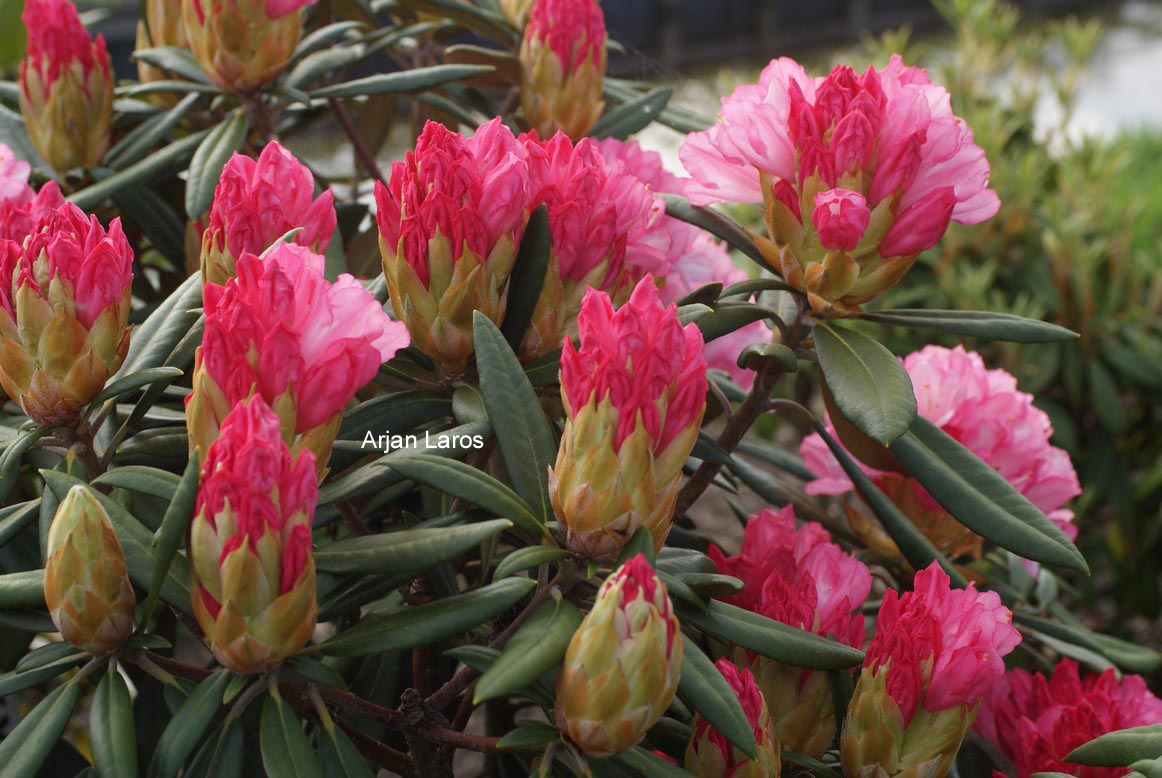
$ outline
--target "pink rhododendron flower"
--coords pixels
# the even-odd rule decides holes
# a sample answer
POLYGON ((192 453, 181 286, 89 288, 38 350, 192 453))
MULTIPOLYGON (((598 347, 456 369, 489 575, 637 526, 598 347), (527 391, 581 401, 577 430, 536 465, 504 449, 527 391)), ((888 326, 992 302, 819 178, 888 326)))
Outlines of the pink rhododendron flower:
POLYGON ((276 141, 269 141, 256 160, 236 152, 227 163, 217 185, 202 240, 202 258, 203 280, 210 283, 224 284, 233 275, 235 262, 246 252, 259 255, 292 229, 301 228, 291 242, 325 254, 337 225, 332 193, 329 189, 315 199, 315 179, 309 169, 276 141))
POLYGON ((203 453, 217 436, 222 411, 257 393, 279 414, 288 443, 312 448, 321 467, 325 465, 344 405, 375 375, 380 365, 409 344, 404 325, 393 321, 356 279, 344 273, 334 284, 324 279, 324 258, 296 244, 279 244, 264 259, 247 252, 237 262, 237 276, 224 285, 206 284, 204 296, 205 332, 197 358, 193 391, 186 400, 191 443, 203 453))
POLYGON ((49 181, 43 185, 41 189, 28 198, 22 197, 16 199, 0 200, 0 241, 12 241, 21 245, 37 224, 49 214, 64 205, 65 201, 58 185, 55 181, 49 181))
MULTIPOLYGON (((952 349, 932 345, 905 357, 903 363, 911 378, 920 413, 991 466, 1072 537, 1076 534, 1071 512, 1061 506, 1081 492, 1078 477, 1065 451, 1050 444, 1053 429, 1047 415, 1033 405, 1033 396, 1018 390, 1015 377, 1001 369, 988 370, 980 356, 959 346, 952 349)), ((865 466, 865 470, 943 552, 980 555, 981 539, 951 519, 917 481, 900 473, 879 471, 865 466)), ((820 436, 815 433, 802 441, 801 452, 805 465, 819 477, 805 486, 809 494, 845 494, 854 488, 820 436)), ((886 535, 861 524, 854 528, 875 545, 882 546, 886 535)))
POLYGON ((995 744, 1002 754, 1013 763, 1018 778, 1027 778, 1036 772, 1056 772, 1088 778, 1115 778, 1127 774, 1127 768, 1104 768, 1076 765, 1064 761, 1065 756, 1078 746, 1108 732, 1140 726, 1162 723, 1162 700, 1151 693, 1140 675, 1127 675, 1119 679, 1114 669, 1082 675, 1075 661, 1063 657, 1050 678, 1021 669, 1011 670, 995 683, 984 699, 974 729, 995 744))
POLYGON ((31 200, 35 193, 28 183, 31 167, 29 163, 17 158, 11 148, 0 142, 0 203, 21 205, 31 200))
POLYGON ((882 292, 900 278, 919 252, 936 244, 952 220, 967 224, 981 222, 996 213, 1000 201, 988 185, 989 165, 966 123, 952 112, 948 91, 930 82, 924 71, 906 66, 897 55, 883 71, 870 68, 860 75, 847 66, 838 66, 826 77, 811 79, 797 62, 784 58, 771 61, 756 84, 742 85, 723 101, 718 123, 707 131, 690 133, 679 155, 693 179, 687 191, 694 203, 741 202, 766 204, 770 242, 759 242, 765 256, 787 281, 806 292, 817 313, 842 313, 882 292), (828 217, 815 217, 818 207, 828 208, 828 217), (819 244, 810 240, 822 232, 819 244))
POLYGON ((580 138, 588 133, 600 116, 604 105, 602 98, 606 58, 607 36, 603 12, 597 0, 536 0, 531 9, 520 51, 522 109, 529 127, 540 134, 548 136, 560 131, 573 138, 580 138))
POLYGON ((751 728, 757 744, 757 758, 751 759, 732 745, 728 739, 700 715, 695 716, 693 732, 686 754, 685 768, 701 778, 761 778, 777 775, 779 766, 779 746, 772 731, 772 722, 763 696, 750 671, 738 667, 723 657, 716 662, 715 666, 725 679, 736 696, 751 728))
POLYGON ((235 405, 223 421, 219 438, 209 447, 202 470, 189 539, 194 613, 218 662, 238 673, 262 673, 299 650, 311 636, 316 620, 316 583, 310 530, 318 494, 315 457, 307 450, 294 457, 281 435, 279 417, 259 395, 235 405))

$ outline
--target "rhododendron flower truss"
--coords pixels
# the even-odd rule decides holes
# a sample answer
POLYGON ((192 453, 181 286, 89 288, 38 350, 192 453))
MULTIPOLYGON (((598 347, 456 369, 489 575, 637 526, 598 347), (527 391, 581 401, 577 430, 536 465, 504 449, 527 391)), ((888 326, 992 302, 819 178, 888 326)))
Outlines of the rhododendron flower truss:
MULTIPOLYGON (((544 136, 549 136, 559 131, 573 138, 581 138, 591 130, 601 115, 604 106, 603 89, 607 59, 606 50, 607 37, 603 11, 597 0, 536 0, 531 6, 520 52, 521 78, 521 102, 525 119, 531 129, 544 136)), ((520 13, 514 9, 508 13, 520 13)))
POLYGON ((526 149, 498 117, 482 126, 468 139, 435 122, 428 121, 413 150, 393 165, 388 185, 376 184, 377 221, 385 276, 394 312, 406 324, 416 347, 439 362, 448 375, 460 375, 473 351, 473 312, 478 310, 499 326, 506 312, 508 285, 528 212, 529 180, 526 149))
POLYGON ((757 242, 767 261, 789 283, 806 294, 815 313, 825 315, 844 315, 896 283, 910 267, 918 253, 936 244, 952 221, 971 225, 991 217, 1000 207, 996 192, 987 188, 989 165, 966 123, 952 112, 948 91, 930 81, 925 71, 905 65, 896 55, 885 69, 861 72, 839 65, 826 77, 811 79, 797 62, 784 58, 771 61, 756 84, 743 85, 723 100, 718 123, 708 130, 689 134, 680 157, 693 180, 687 191, 694 204, 722 202, 761 203, 765 208, 768 235, 757 242))
MULTIPOLYGON (((721 574, 733 576, 744 582, 742 591, 725 599, 730 603, 780 622, 860 648, 865 640, 865 620, 859 612, 871 589, 871 576, 867 567, 830 540, 830 535, 818 523, 806 523, 797 529, 794 508, 788 506, 778 511, 767 509, 749 519, 739 555, 728 557, 713 544, 708 552, 721 574)), ((773 722, 773 732, 784 748, 818 759, 834 736, 836 728, 828 673, 791 667, 746 650, 734 647, 731 656, 737 665, 750 669, 761 688, 773 722)))
POLYGON ((271 141, 263 149, 257 160, 235 153, 225 166, 216 188, 201 246, 202 281, 221 285, 234 276, 236 260, 245 253, 260 255, 291 230, 299 230, 290 241, 320 254, 326 252, 337 226, 332 193, 329 189, 315 199, 315 180, 310 170, 276 141, 271 141))
POLYGON ((685 756, 685 768, 699 778, 776 778, 780 773, 779 746, 763 696, 750 671, 737 667, 726 659, 719 659, 715 664, 736 696, 751 728, 757 745, 757 758, 749 758, 730 743, 726 737, 701 716, 695 718, 693 732, 685 756))
POLYGON ((296 453, 304 448, 311 450, 323 474, 345 405, 408 340, 404 326, 391 320, 371 295, 351 276, 343 275, 333 284, 323 277, 324 258, 293 244, 280 244, 263 258, 244 253, 237 263, 237 276, 224 285, 206 284, 204 298, 206 325, 202 345, 197 352, 193 391, 185 400, 190 443, 204 457, 231 407, 258 393, 280 418, 283 437, 296 453))
POLYGON ((979 703, 1005 673, 1003 658, 1022 640, 1019 632, 1011 626, 1012 615, 995 592, 977 592, 973 583, 965 589, 951 589, 948 575, 935 563, 916 574, 913 591, 900 595, 893 589, 885 594, 877 619, 875 635, 869 645, 841 736, 841 756, 845 774, 854 775, 876 767, 887 775, 947 775, 964 736, 976 717, 979 703))
MULTIPOLYGON (((1001 474, 1014 487, 1051 518, 1071 539, 1077 535, 1072 512, 1062 506, 1081 493, 1078 477, 1066 452, 1049 443, 1054 430, 1047 415, 1033 404, 1033 396, 1018 390, 1015 377, 1001 369, 988 370, 979 354, 962 349, 930 346, 903 358, 915 392, 919 414, 935 424, 1001 474)), ((949 515, 912 476, 864 467, 873 480, 945 555, 980 558, 984 541, 949 515)), ((805 486, 809 494, 843 494, 853 491, 853 485, 818 434, 805 438, 800 449, 805 465, 819 477, 805 486)), ((854 531, 869 546, 886 555, 900 559, 900 552, 889 536, 860 509, 848 507, 847 516, 854 531)), ((1026 563, 1032 573, 1037 571, 1033 563, 1026 563)))
POLYGON ((534 133, 521 137, 527 151, 530 179, 530 209, 542 204, 547 207, 552 242, 549 269, 521 349, 521 359, 530 360, 556 349, 563 335, 576 333, 576 318, 587 288, 605 291, 616 305, 624 302, 632 288, 647 274, 664 278, 675 258, 670 250, 667 232, 654 229, 664 217, 664 204, 647 186, 620 165, 608 163, 597 144, 586 138, 574 144, 562 132, 543 142, 534 133))
POLYGON ((661 548, 671 528, 681 468, 694 445, 705 408, 707 387, 701 335, 694 325, 680 326, 674 305, 663 307, 651 276, 640 281, 627 304, 615 312, 607 295, 590 289, 578 319, 580 349, 565 339, 561 359, 562 398, 567 416, 562 441, 554 467, 549 471, 549 492, 556 515, 565 527, 570 551, 596 559, 612 559, 640 527, 649 530, 656 548, 661 548))

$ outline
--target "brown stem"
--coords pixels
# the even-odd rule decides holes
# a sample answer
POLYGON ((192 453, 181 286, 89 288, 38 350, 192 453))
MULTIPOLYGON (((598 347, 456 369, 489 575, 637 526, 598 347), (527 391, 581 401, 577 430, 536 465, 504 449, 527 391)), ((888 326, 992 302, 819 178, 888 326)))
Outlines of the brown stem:
POLYGON ((320 695, 329 703, 339 708, 350 711, 362 717, 385 724, 394 729, 411 732, 425 739, 436 741, 457 748, 479 751, 495 751, 500 738, 471 735, 460 732, 425 721, 409 722, 406 715, 401 711, 383 707, 350 693, 328 687, 317 687, 320 695))
POLYGON ((372 738, 357 728, 349 724, 341 718, 335 717, 334 722, 351 740, 362 755, 390 771, 403 775, 411 774, 410 762, 406 754, 372 738))
POLYGON ((365 536, 371 534, 370 530, 360 516, 350 501, 342 501, 338 503, 338 508, 347 525, 356 536, 365 536))
POLYGON ((257 93, 246 100, 245 105, 250 127, 254 129, 262 139, 263 145, 276 137, 275 127, 266 104, 261 93, 257 93))
POLYGON ((356 127, 350 115, 344 107, 341 100, 337 98, 333 98, 328 101, 337 120, 351 142, 356 156, 368 174, 378 181, 386 183, 384 176, 374 156, 356 127))

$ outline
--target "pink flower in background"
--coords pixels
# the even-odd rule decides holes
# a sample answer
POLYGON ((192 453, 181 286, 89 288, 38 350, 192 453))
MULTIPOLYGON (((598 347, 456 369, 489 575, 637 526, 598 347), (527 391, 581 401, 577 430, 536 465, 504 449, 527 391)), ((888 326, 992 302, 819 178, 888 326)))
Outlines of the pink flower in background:
POLYGON ((751 728, 757 744, 757 759, 751 759, 732 745, 728 739, 700 715, 695 715, 693 732, 685 756, 685 769, 701 778, 754 778, 777 775, 779 771, 779 745, 772 732, 772 722, 762 694, 750 671, 723 658, 715 661, 715 667, 721 673, 736 696, 751 728))
POLYGON ((886 690, 902 714, 904 727, 909 724, 919 707, 932 713, 957 706, 972 710, 1005 673, 1003 658, 1021 641, 1020 633, 1011 626, 1012 615, 995 592, 977 592, 972 582, 967 589, 951 589, 949 577, 935 562, 916 574, 913 591, 900 595, 894 590, 887 590, 876 623, 876 632, 866 652, 864 663, 865 672, 876 674, 886 671, 886 690))
POLYGON ((689 134, 679 154, 692 179, 686 191, 693 203, 737 202, 766 204, 770 245, 759 246, 788 282, 807 292, 814 309, 821 313, 842 312, 870 299, 899 280, 919 252, 935 245, 952 221, 973 225, 995 215, 1000 201, 988 186, 989 165, 966 123, 952 112, 948 91, 931 83, 924 71, 904 65, 897 54, 883 71, 869 68, 860 75, 847 66, 838 66, 826 77, 810 78, 797 62, 784 58, 771 61, 756 84, 743 85, 723 100, 718 123, 708 130, 689 134), (825 273, 826 249, 851 254, 843 273, 832 263, 825 273), (814 248, 808 232, 820 235, 822 250, 814 248), (818 207, 828 208, 827 216, 815 216, 818 207))
POLYGON ((531 37, 554 53, 563 71, 567 73, 576 69, 586 59, 597 60, 603 57, 606 33, 603 14, 598 3, 593 0, 538 0, 534 3, 525 32, 526 37, 531 37))
MULTIPOLYGON (((1050 444, 1053 429, 1047 415, 1033 404, 1033 396, 1018 390, 1015 377, 1001 369, 988 370, 980 356, 959 346, 952 349, 932 345, 905 357, 903 363, 913 383, 919 413, 985 461, 1055 522, 1070 538, 1077 534, 1072 522, 1073 514, 1061 506, 1081 492, 1079 480, 1066 452, 1050 444)), ((889 494, 921 528, 945 524, 943 508, 913 479, 899 473, 879 471, 864 467, 879 487, 889 494)), ((854 488, 820 436, 815 433, 804 439, 800 451, 805 464, 818 478, 805 486, 808 494, 846 494, 854 488)), ((973 535, 970 548, 961 543, 941 549, 979 553, 979 538, 973 535)))
POLYGON ((31 167, 29 163, 17 158, 11 148, 0 142, 0 204, 10 204, 22 205, 31 200, 35 193, 28 183, 31 167))
POLYGON ((332 191, 327 190, 315 199, 315 180, 311 171, 275 140, 266 145, 257 160, 235 153, 225 166, 215 192, 202 242, 202 262, 204 281, 221 284, 234 275, 234 263, 245 253, 260 254, 292 229, 302 228, 291 241, 321 254, 327 251, 337 225, 332 191))
POLYGON ((1162 700, 1151 693, 1140 675, 1127 675, 1119 679, 1114 669, 1082 675, 1075 660, 1062 658, 1050 677, 1020 669, 1011 670, 995 683, 984 700, 974 727, 976 731, 996 745, 1002 754, 1013 763, 1018 778, 1027 778, 1036 772, 1056 772, 1088 778, 1116 778, 1127 773, 1126 768, 1105 768, 1074 765, 1063 760, 1077 746, 1109 732, 1139 726, 1162 723, 1162 700))

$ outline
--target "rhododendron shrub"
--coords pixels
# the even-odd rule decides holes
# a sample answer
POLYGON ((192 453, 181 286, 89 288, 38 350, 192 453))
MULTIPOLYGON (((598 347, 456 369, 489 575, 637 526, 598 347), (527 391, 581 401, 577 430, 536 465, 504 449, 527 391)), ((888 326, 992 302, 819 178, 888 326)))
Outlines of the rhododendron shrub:
POLYGON ((1042 343, 1073 338, 1069 325, 983 311, 889 310, 879 293, 893 284, 923 301, 905 270, 956 221, 969 231, 1004 207, 990 188, 990 164, 944 87, 897 57, 880 69, 855 61, 819 78, 784 58, 726 98, 716 123, 670 101, 671 89, 604 75, 608 51, 633 58, 603 26, 614 4, 590 1, 317 3, 300 0, 192 0, 142 3, 150 46, 134 53, 141 80, 118 82, 116 123, 106 122, 112 63, 66 0, 30 0, 23 80, 0 94, 35 97, 0 126, 0 543, 0 711, 0 776, 92 772, 97 775, 608 776, 927 778, 1052 770, 1086 776, 1150 770, 1142 733, 1086 743, 1115 728, 1159 723, 1162 705, 1147 686, 1162 663, 1156 648, 1092 632, 1114 609, 1093 607, 1109 576, 1079 551, 1126 540, 1090 509, 1041 398, 956 338, 1008 340, 1011 353, 1040 365, 1042 343), (679 130, 684 174, 645 144, 666 136, 642 131, 655 119, 679 130), (885 328, 899 325, 942 344, 899 356, 885 346, 885 328))

